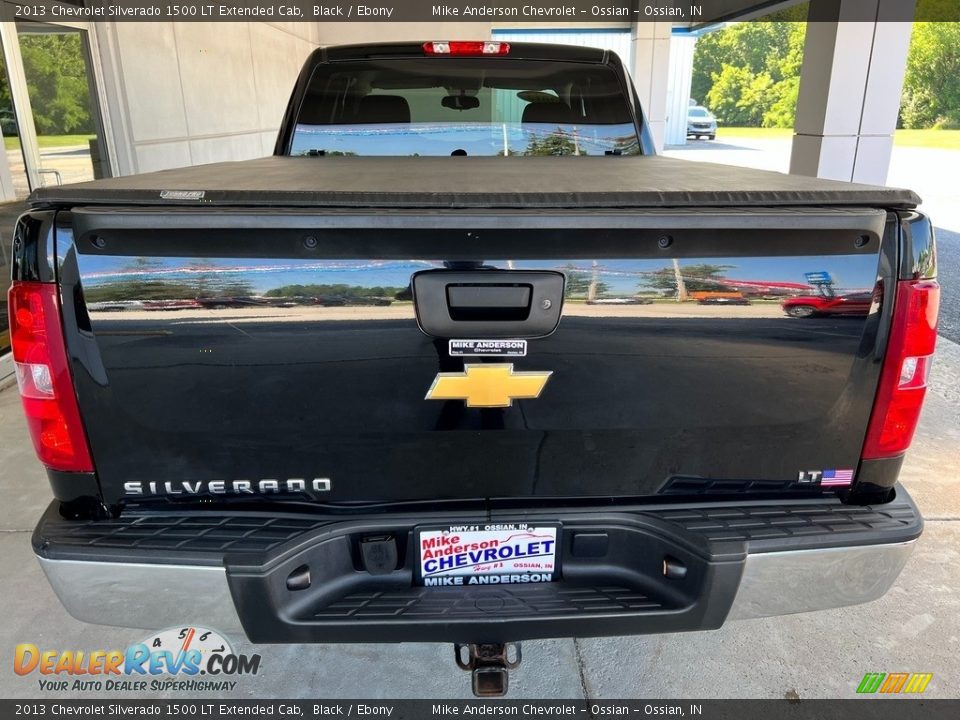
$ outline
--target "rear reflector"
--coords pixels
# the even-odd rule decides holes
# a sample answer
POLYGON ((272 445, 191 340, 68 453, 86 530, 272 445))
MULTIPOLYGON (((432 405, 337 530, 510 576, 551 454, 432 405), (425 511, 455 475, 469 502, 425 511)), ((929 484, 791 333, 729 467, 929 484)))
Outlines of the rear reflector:
POLYGON ((470 56, 493 55, 508 55, 510 48, 509 43, 493 41, 438 41, 436 42, 427 42, 423 44, 424 53, 430 55, 470 56))
POLYGON ((55 470, 79 472, 91 472, 93 468, 71 378, 62 332, 56 284, 15 281, 9 292, 9 305, 12 351, 21 398, 35 450, 42 463, 55 470))
POLYGON ((936 342, 939 299, 939 285, 934 279, 898 282, 889 340, 878 388, 862 454, 863 459, 868 460, 892 457, 902 454, 910 446, 917 424, 926 390, 927 380, 936 342))

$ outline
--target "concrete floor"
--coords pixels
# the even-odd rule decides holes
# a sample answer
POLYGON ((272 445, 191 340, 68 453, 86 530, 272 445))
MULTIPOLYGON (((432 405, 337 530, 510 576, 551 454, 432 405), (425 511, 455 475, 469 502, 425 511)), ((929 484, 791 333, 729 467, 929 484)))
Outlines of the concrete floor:
MULTIPOLYGON (((40 167, 47 172, 41 173, 41 180, 45 186, 89 181, 95 179, 89 144, 71 145, 72 146, 45 147, 40 149, 40 167)), ((7 160, 13 181, 13 187, 17 197, 26 197, 30 192, 22 153, 19 147, 7 151, 7 160)))
MULTIPOLYGON (((675 635, 533 642, 524 643, 524 662, 513 675, 511 696, 547 698, 696 698, 754 697, 849 698, 865 672, 933 672, 926 697, 960 696, 960 551, 960 456, 960 346, 942 339, 930 391, 917 437, 901 476, 927 518, 926 530, 895 588, 882 599, 868 605, 819 613, 731 623, 716 631, 675 635)), ((45 477, 32 452, 15 390, 0 391, 0 507, 0 580, 4 588, 4 614, 0 629, 0 649, 9 654, 17 643, 32 642, 46 648, 95 650, 123 647, 144 637, 144 631, 86 625, 68 616, 45 581, 30 549, 30 531, 49 499, 45 477)), ((379 645, 253 646, 237 641, 240 652, 258 652, 264 657, 261 674, 240 680, 231 698, 300 697, 469 698, 468 675, 454 667, 451 646, 431 644, 379 645)), ((39 690, 36 676, 18 677, 7 662, 0 669, 0 698, 54 697, 39 690)))

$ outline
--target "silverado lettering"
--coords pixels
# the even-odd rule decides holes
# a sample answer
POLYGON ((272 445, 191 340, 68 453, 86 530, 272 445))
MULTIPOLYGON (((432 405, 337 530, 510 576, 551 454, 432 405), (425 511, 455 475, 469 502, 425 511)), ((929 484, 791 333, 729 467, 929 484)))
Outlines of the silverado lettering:
POLYGON ((267 479, 255 481, 244 480, 224 481, 199 481, 195 482, 183 481, 176 482, 168 481, 160 483, 153 481, 146 482, 136 481, 128 481, 124 483, 124 490, 127 495, 142 495, 146 494, 157 495, 199 494, 204 493, 214 494, 235 493, 295 493, 309 490, 313 492, 329 492, 332 484, 328 478, 316 478, 310 481, 300 478, 292 478, 284 480, 267 479))

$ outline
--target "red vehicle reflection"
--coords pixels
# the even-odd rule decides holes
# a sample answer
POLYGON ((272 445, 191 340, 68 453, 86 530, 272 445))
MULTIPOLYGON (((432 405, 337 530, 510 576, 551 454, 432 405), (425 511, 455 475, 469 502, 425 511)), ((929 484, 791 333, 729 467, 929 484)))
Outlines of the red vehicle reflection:
POLYGON ((839 296, 814 295, 789 298, 783 302, 782 306, 787 315, 800 318, 830 315, 850 315, 863 316, 868 314, 873 300, 873 292, 857 292, 839 296))

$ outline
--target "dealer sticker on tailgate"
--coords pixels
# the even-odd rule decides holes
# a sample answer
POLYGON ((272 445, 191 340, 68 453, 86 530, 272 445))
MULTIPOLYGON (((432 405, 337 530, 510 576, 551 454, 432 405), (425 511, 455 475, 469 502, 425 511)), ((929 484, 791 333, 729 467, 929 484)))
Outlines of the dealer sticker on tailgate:
POLYGON ((556 579, 557 567, 556 557, 559 529, 557 525, 531 525, 520 523, 516 524, 485 524, 419 528, 417 535, 420 580, 426 586, 484 585, 549 582, 556 579))

